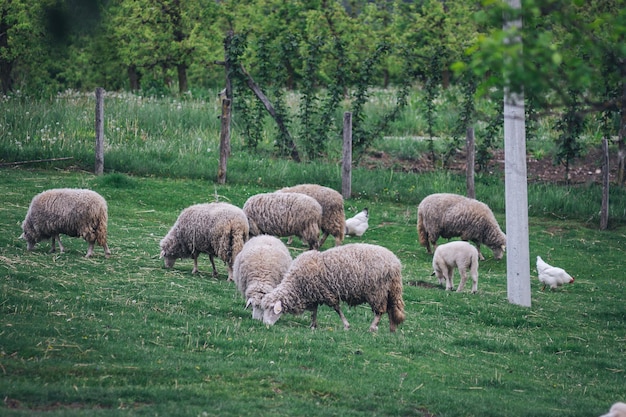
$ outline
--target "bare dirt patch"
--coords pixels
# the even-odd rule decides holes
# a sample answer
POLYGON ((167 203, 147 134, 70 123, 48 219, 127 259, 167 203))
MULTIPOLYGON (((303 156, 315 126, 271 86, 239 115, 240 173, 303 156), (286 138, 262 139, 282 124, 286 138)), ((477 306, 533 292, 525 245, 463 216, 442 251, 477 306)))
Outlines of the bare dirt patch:
MULTIPOLYGON (((434 171, 437 164, 433 162, 429 155, 425 155, 418 159, 402 159, 393 157, 381 151, 373 151, 364 156, 359 165, 368 168, 394 169, 404 172, 421 173, 434 171)), ((602 162, 601 149, 593 149, 584 156, 573 161, 570 166, 569 179, 569 184, 585 184, 594 183, 601 184, 602 178, 601 166, 602 162)), ((528 154, 527 159, 527 177, 529 182, 544 183, 565 184, 565 167, 561 165, 555 165, 550 155, 541 159, 537 159, 528 154)), ((504 150, 496 150, 487 169, 488 172, 504 176, 504 150)), ((461 174, 465 174, 466 164, 464 154, 458 153, 446 169, 461 174)), ((617 155, 609 155, 610 181, 615 182, 617 171, 617 155)))

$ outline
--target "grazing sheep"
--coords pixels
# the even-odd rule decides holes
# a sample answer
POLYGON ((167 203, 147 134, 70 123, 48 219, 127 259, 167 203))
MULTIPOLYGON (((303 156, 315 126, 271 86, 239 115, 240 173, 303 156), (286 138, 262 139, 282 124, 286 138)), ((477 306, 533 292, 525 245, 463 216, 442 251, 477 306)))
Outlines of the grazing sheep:
POLYGON ((432 263, 434 273, 437 277, 441 285, 446 284, 446 290, 453 290, 454 287, 453 280, 455 266, 458 270, 461 278, 457 291, 461 293, 467 280, 467 271, 469 270, 473 281, 472 288, 472 293, 477 293, 478 271, 478 250, 466 241, 455 241, 440 245, 435 250, 432 263))
POLYGON ((480 251, 480 245, 485 244, 492 250, 495 259, 501 259, 506 246, 506 237, 500 228, 490 208, 485 204, 479 201, 455 194, 442 193, 429 195, 421 201, 418 207, 418 217, 417 228, 421 245, 427 248, 428 253, 432 253, 430 245, 436 247, 436 243, 439 237, 448 238, 459 237, 463 240, 470 241, 476 244, 480 260, 485 260, 480 251))
POLYGON ((364 208, 363 210, 351 218, 346 220, 346 235, 351 236, 355 236, 359 237, 363 235, 367 230, 369 226, 368 223, 369 214, 368 212, 368 208, 364 208))
POLYGON ((615 402, 611 407, 609 411, 610 412, 601 416, 602 417, 626 417, 626 403, 620 402, 615 402))
POLYGON ((238 289, 247 301, 246 308, 251 305, 253 309, 252 315, 253 319, 262 320, 264 314, 260 304, 263 296, 275 288, 281 281, 291 263, 292 259, 287 246, 278 238, 268 235, 260 235, 249 239, 235 259, 233 267, 233 278, 238 289))
POLYGON ((51 252, 56 252, 55 241, 58 241, 60 252, 65 252, 59 235, 63 234, 73 237, 83 237, 89 244, 86 257, 92 257, 95 242, 104 248, 105 257, 109 257, 111 253, 107 244, 107 225, 108 219, 107 204, 104 198, 96 192, 85 189, 77 189, 63 188, 61 189, 51 189, 38 194, 32 199, 25 219, 22 224, 23 233, 20 237, 27 241, 27 250, 33 250, 36 243, 42 240, 51 238, 51 252))
POLYGON ((172 268, 177 258, 192 258, 194 262, 193 274, 198 273, 198 257, 200 253, 208 254, 213 268, 213 277, 218 276, 213 257, 217 256, 225 262, 228 267, 228 279, 232 281, 232 267, 235 257, 242 249, 249 236, 249 227, 247 218, 241 209, 231 204, 222 202, 195 204, 182 211, 175 223, 160 243, 161 252, 160 257, 165 259, 165 267, 172 268))
POLYGON ((301 314, 305 310, 311 310, 311 328, 317 328, 317 309, 320 304, 325 304, 333 308, 339 315, 344 325, 344 329, 349 329, 349 324, 340 308, 340 301, 346 302, 351 306, 368 303, 376 315, 368 330, 377 331, 382 314, 388 312, 391 333, 405 320, 401 270, 402 266, 398 258, 386 248, 376 245, 357 243, 335 247, 322 252, 316 251, 308 251, 295 258, 281 283, 263 298, 262 305, 264 311, 263 322, 272 326, 283 313, 301 314))
POLYGON ((303 184, 284 188, 278 192, 285 192, 305 194, 315 199, 322 206, 322 219, 320 225, 321 230, 323 234, 319 244, 321 248, 329 234, 333 236, 335 240, 335 246, 340 245, 344 239, 345 227, 344 202, 342 195, 334 189, 314 184, 303 184))
POLYGON ((249 198, 242 208, 248 218, 250 226, 250 235, 255 236, 261 234, 267 234, 279 237, 285 237, 295 235, 299 237, 308 244, 310 249, 319 249, 319 241, 320 227, 322 216, 322 208, 316 200, 306 195, 298 193, 275 192, 255 195, 249 198))

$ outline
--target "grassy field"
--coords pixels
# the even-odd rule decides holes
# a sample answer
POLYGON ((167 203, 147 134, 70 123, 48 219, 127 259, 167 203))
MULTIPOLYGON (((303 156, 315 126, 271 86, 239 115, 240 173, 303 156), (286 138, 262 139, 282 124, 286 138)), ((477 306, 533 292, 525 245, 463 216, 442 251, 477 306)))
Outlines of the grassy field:
MULTIPOLYGON (((597 416, 606 412, 613 402, 625 399, 626 367, 625 252, 626 226, 619 222, 608 231, 599 231, 577 218, 530 216, 532 308, 517 307, 507 302, 506 260, 495 261, 487 248, 481 267, 477 294, 445 292, 431 275, 431 258, 417 241, 415 202, 431 189, 417 186, 414 198, 382 198, 384 191, 366 194, 368 179, 357 175, 356 197, 346 202, 347 216, 367 206, 370 211, 370 230, 361 238, 347 238, 347 242, 378 243, 392 250, 402 260, 407 321, 392 335, 384 317, 377 335, 367 331, 373 313, 365 306, 343 309, 353 329, 344 332, 339 317, 329 307, 320 307, 318 330, 309 329, 309 315, 282 317, 272 328, 252 319, 233 283, 226 281, 226 267, 218 261, 219 279, 213 279, 207 256, 199 258, 200 275, 191 275, 192 260, 180 260, 168 271, 159 258, 159 242, 185 206, 217 199, 240 206, 253 194, 272 190, 265 181, 242 181, 220 187, 204 179, 171 179, 108 174, 99 178, 83 171, 0 169, 0 395, 0 416, 96 416, 127 415, 148 416, 228 416, 251 415, 296 416, 597 416), (110 260, 98 246, 92 259, 85 259, 87 242, 65 237, 65 254, 48 254, 49 242, 39 243, 33 252, 28 252, 19 227, 33 195, 45 189, 64 186, 92 188, 108 200, 110 260), (577 282, 554 291, 541 291, 533 266, 536 255, 571 272, 577 282)), ((459 183, 442 176, 426 178, 438 191, 455 191, 459 183)), ((501 195, 501 183, 478 190, 483 196, 501 195)), ((296 238, 290 248, 294 257, 306 248, 296 238)), ((503 209, 495 205, 496 218, 504 225, 503 209)), ((392 184, 396 178, 376 180, 392 184)), ((330 237, 322 250, 333 245, 330 237)))

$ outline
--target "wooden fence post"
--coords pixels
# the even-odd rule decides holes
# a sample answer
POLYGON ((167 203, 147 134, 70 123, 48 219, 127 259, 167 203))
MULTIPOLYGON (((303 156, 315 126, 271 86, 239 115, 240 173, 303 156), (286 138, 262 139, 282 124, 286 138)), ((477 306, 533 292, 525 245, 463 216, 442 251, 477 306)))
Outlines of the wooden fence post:
POLYGON ((475 142, 474 127, 468 127, 466 133, 466 185, 467 197, 470 198, 475 199, 475 186, 474 177, 475 155, 475 142))
POLYGON ((609 178, 609 151, 608 140, 606 136, 602 139, 603 160, 602 169, 602 199, 601 214, 600 229, 605 231, 608 227, 609 209, 609 178))
POLYGON ((352 112, 345 112, 343 122, 343 147, 342 170, 342 195, 345 200, 351 197, 351 178, 352 156, 352 112))
POLYGON ((95 99, 96 101, 95 114, 95 175, 102 175, 104 170, 104 88, 98 87, 95 91, 95 99))
POLYGON ((228 157, 230 156, 230 130, 231 108, 231 100, 225 97, 222 101, 221 123, 220 144, 220 156, 218 172, 218 184, 225 184, 226 180, 227 164, 228 157))

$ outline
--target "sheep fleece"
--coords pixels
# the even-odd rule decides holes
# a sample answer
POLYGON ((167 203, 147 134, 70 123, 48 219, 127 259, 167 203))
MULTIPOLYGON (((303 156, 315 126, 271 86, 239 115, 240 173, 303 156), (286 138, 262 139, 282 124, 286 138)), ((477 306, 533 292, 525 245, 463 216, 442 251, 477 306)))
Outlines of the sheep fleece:
POLYGON ((231 268, 236 256, 242 249, 248 237, 249 227, 247 218, 241 209, 229 203, 216 202, 193 205, 183 210, 169 232, 161 241, 160 246, 166 257, 175 258, 183 258, 196 257, 200 253, 205 253, 211 256, 216 255, 221 259, 231 268))
POLYGON ((435 244, 439 237, 448 238, 459 237, 463 240, 468 240, 476 243, 480 254, 480 243, 486 244, 494 253, 494 257, 499 260, 502 256, 502 248, 506 243, 506 237, 500 228, 490 208, 482 202, 459 195, 453 194, 440 193, 430 195, 423 199, 418 207, 418 222, 417 227, 421 245, 426 247, 431 254, 430 244, 435 244))
POLYGON ((398 325, 405 320, 401 270, 402 266, 400 261, 390 250, 377 245, 358 243, 334 247, 325 251, 308 251, 298 256, 293 262, 282 282, 277 288, 265 296, 262 303, 264 308, 273 304, 280 300, 285 313, 300 314, 305 310, 324 304, 334 308, 343 301, 352 306, 368 303, 376 315, 388 312, 390 324, 398 325))
POLYGON ((39 241, 50 238, 59 234, 63 234, 73 237, 81 237, 91 244, 96 242, 108 252, 107 239, 107 228, 108 216, 106 200, 99 194, 91 190, 81 189, 61 188, 63 189, 50 189, 35 196, 32 200, 25 219, 22 225, 23 235, 27 241, 30 250, 39 241))
POLYGON ((244 203, 243 209, 250 223, 250 233, 252 237, 261 234, 268 234, 281 237, 296 235, 308 243, 310 248, 317 249, 319 245, 319 237, 322 214, 322 208, 316 200, 309 196, 297 193, 286 193, 277 192, 253 195, 244 203))
POLYGON ((304 194, 314 198, 322 206, 322 218, 320 226, 325 235, 319 245, 321 245, 329 234, 335 238, 335 246, 340 245, 344 239, 345 235, 345 224, 344 201, 342 195, 334 189, 316 184, 301 184, 295 186, 283 188, 279 192, 288 192, 304 194))
POLYGON ((278 238, 268 235, 262 235, 250 238, 241 251, 236 257, 233 266, 233 279, 239 291, 245 298, 247 303, 253 305, 253 318, 262 320, 262 311, 259 311, 262 297, 276 287, 281 281, 292 261, 290 253, 286 245, 278 238))

